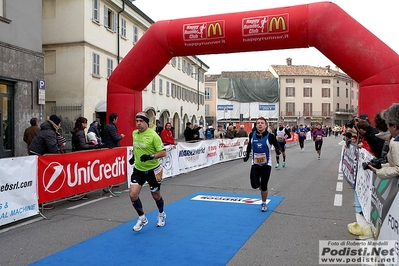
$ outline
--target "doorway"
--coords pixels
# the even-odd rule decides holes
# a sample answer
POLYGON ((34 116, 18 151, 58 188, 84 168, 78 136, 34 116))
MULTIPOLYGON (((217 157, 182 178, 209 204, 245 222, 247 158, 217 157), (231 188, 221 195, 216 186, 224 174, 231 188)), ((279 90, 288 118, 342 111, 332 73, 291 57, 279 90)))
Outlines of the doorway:
POLYGON ((0 128, 0 158, 13 157, 15 148, 14 141, 14 130, 13 107, 13 84, 7 83, 0 81, 0 115, 1 119, 0 128))

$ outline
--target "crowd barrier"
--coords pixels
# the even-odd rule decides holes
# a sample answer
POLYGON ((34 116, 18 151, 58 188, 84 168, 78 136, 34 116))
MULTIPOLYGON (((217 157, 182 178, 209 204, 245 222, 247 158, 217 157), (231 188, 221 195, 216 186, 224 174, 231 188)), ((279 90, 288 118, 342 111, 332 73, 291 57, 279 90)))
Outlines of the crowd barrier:
MULTIPOLYGON (((342 171, 344 176, 349 183, 354 188, 360 204, 364 218, 371 225, 371 229, 374 239, 383 241, 390 240, 394 240, 399 242, 399 198, 398 194, 399 186, 399 178, 381 179, 374 173, 369 170, 364 170, 362 166, 362 162, 369 162, 374 156, 365 149, 360 149, 355 145, 352 144, 348 147, 343 144, 342 157, 342 171)), ((398 254, 398 247, 396 247, 396 254, 398 254)))
MULTIPOLYGON (((39 205, 72 198, 76 195, 110 187, 124 183, 130 184, 130 177, 134 168, 128 164, 132 154, 132 147, 121 147, 119 148, 84 151, 62 154, 39 156, 29 156, 1 159, 0 170, 0 227, 22 219, 41 214, 39 205)), ((245 157, 248 138, 235 138, 233 139, 219 139, 205 140, 191 143, 185 142, 180 142, 176 145, 166 145, 167 156, 159 160, 164 167, 163 178, 174 176, 193 171, 219 163, 245 157)), ((292 138, 287 141, 288 145, 294 144, 297 140, 297 135, 293 134, 292 138)))

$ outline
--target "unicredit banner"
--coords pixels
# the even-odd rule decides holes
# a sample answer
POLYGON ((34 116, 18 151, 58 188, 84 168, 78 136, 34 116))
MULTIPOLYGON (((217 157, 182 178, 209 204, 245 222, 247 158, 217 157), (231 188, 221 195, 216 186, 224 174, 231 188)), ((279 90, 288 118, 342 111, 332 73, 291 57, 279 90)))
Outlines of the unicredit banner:
POLYGON ((39 203, 46 202, 71 196, 78 194, 83 193, 121 183, 126 181, 126 148, 118 148, 114 149, 99 150, 69 153, 60 155, 38 156, 38 191, 39 203))

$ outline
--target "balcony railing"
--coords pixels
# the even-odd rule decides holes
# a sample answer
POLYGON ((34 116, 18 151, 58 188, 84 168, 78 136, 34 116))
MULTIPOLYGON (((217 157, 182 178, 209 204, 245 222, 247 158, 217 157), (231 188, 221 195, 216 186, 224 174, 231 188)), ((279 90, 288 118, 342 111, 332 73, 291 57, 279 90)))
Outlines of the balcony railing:
POLYGON ((328 111, 318 111, 306 112, 308 111, 303 112, 297 111, 299 112, 281 111, 280 114, 280 116, 285 117, 330 117, 334 116, 334 112, 328 111))
POLYGON ((353 114, 356 112, 352 109, 336 109, 335 112, 335 114, 346 115, 353 114))

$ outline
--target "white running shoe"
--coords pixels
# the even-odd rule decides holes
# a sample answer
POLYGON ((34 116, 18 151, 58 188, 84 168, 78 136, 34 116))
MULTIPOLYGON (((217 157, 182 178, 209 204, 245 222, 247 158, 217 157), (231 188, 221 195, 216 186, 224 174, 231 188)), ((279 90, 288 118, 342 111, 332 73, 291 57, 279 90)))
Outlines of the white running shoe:
POLYGON ((166 213, 164 212, 160 213, 158 213, 157 227, 163 227, 165 224, 166 217, 166 213))
POLYGON ((267 204, 265 203, 261 203, 261 210, 262 212, 266 212, 268 209, 267 204))
POLYGON ((139 217, 137 222, 135 226, 131 229, 134 231, 136 231, 136 232, 141 230, 144 226, 148 224, 148 220, 144 215, 144 218, 141 218, 139 217))

